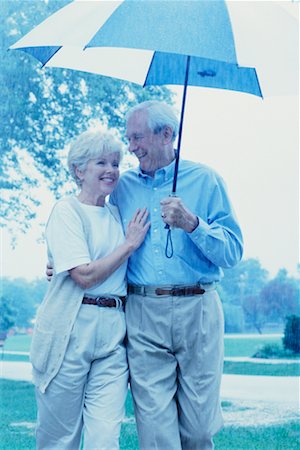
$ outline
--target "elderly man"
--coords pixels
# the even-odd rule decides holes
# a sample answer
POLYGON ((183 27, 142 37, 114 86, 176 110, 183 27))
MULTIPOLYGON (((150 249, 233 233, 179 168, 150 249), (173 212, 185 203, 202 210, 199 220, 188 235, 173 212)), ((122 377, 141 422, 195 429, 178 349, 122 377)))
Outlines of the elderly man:
POLYGON ((124 173, 110 199, 112 203, 118 206, 125 229, 136 208, 147 207, 150 213, 151 227, 143 244, 129 259, 128 272, 128 298, 126 306, 126 315, 128 338, 128 354, 131 378, 131 385, 136 417, 140 450, 207 450, 213 448, 212 436, 221 428, 223 422, 220 405, 220 386, 223 362, 223 316, 221 304, 215 288, 222 275, 222 268, 233 267, 242 257, 242 235, 221 177, 205 165, 183 160, 180 161, 177 187, 178 197, 170 197, 175 161, 174 141, 178 131, 178 121, 172 109, 162 102, 150 101, 139 104, 127 114, 127 135, 129 150, 139 159, 139 168, 124 173), (165 224, 172 228, 173 257, 167 258, 165 252, 167 234, 165 224))

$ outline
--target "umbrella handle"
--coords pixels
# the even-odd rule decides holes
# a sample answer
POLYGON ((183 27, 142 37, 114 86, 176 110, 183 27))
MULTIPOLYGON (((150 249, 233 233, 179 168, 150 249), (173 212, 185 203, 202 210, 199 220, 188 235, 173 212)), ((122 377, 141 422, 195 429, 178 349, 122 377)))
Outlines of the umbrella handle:
POLYGON ((173 254, 173 245, 171 233, 171 229, 169 225, 167 223, 165 227, 167 230, 168 228, 167 237, 165 251, 165 255, 168 259, 172 258, 173 254))
MULTIPOLYGON (((173 254, 173 245, 171 233, 171 228, 169 224, 166 224, 164 228, 167 230, 168 230, 166 244, 165 251, 165 255, 168 259, 172 258, 173 254)), ((172 193, 168 196, 171 197, 177 197, 175 193, 172 193)))

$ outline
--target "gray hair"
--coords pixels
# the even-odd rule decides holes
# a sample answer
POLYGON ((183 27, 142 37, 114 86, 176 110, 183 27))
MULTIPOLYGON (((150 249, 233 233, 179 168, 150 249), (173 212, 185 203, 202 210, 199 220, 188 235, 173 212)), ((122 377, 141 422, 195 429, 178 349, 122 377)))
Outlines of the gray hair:
POLYGON ((121 160, 122 154, 122 150, 121 143, 108 132, 104 132, 97 130, 89 130, 82 133, 71 145, 68 155, 68 165, 69 171, 78 186, 82 184, 76 173, 76 168, 81 171, 85 170, 89 161, 96 158, 116 152, 118 153, 121 160))
POLYGON ((156 134, 160 132, 163 128, 167 126, 172 128, 173 132, 172 139, 175 140, 178 133, 179 124, 178 119, 172 108, 167 104, 163 102, 154 100, 150 100, 141 103, 131 108, 128 112, 126 116, 127 121, 135 112, 142 111, 147 111, 148 125, 151 130, 156 134))

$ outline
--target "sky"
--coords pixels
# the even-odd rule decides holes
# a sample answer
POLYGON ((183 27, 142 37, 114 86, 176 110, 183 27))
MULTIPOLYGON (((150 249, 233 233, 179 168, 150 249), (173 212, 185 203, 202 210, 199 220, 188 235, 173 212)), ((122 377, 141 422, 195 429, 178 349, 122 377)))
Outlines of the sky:
MULTIPOLYGON (((206 164, 217 170, 226 182, 229 194, 243 231, 245 245, 244 258, 258 258, 273 277, 281 267, 285 268, 295 276, 299 257, 299 183, 298 179, 299 167, 299 101, 298 97, 299 79, 299 21, 295 22, 299 9, 295 9, 296 4, 282 2, 283 9, 267 10, 263 11, 265 23, 255 21, 255 33, 251 45, 251 50, 254 56, 249 53, 240 51, 241 44, 236 42, 238 57, 238 61, 243 64, 255 57, 257 73, 264 95, 264 100, 251 95, 219 90, 189 87, 187 97, 182 145, 182 157, 206 164)), ((9 237, 6 231, 2 230, 1 240, 2 276, 33 278, 45 276, 46 252, 45 245, 36 241, 41 234, 41 229, 36 223, 46 220, 54 201, 42 186, 36 193, 42 204, 39 210, 38 220, 26 235, 18 235, 16 248, 11 250, 9 237)), ((177 109, 180 109, 182 88, 173 88, 178 94, 177 109)), ((264 8, 268 8, 268 2, 261 2, 264 8)))

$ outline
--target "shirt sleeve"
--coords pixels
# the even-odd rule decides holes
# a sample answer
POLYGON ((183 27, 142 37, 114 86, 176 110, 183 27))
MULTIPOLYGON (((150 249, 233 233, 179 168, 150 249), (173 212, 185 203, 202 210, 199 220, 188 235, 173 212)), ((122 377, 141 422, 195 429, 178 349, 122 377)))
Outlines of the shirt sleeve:
POLYGON ((56 274, 62 273, 80 265, 89 263, 91 259, 89 252, 88 245, 85 236, 82 222, 79 216, 68 202, 60 201, 54 206, 46 227, 46 238, 48 249, 48 254, 50 255, 56 274))
POLYGON ((193 242, 201 251, 204 256, 215 265, 224 268, 232 267, 240 261, 243 251, 243 240, 241 231, 234 212, 227 194, 225 184, 221 177, 216 176, 208 198, 207 207, 207 221, 198 216, 199 224, 197 228, 191 233, 189 233, 190 238, 193 242))

